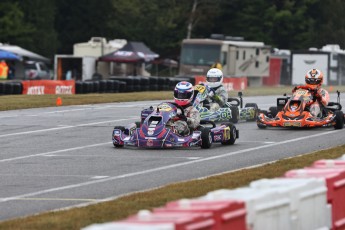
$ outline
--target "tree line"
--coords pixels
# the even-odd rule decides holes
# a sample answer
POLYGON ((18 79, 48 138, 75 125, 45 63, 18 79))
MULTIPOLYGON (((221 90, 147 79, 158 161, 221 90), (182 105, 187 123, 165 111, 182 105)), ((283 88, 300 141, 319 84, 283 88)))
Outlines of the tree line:
POLYGON ((240 36, 248 40, 262 41, 266 44, 281 49, 306 49, 310 47, 320 47, 326 44, 339 44, 341 48, 345 48, 345 19, 341 16, 345 10, 345 1, 339 0, 73 0, 0 0, 0 42, 9 44, 18 45, 52 59, 55 54, 73 54, 73 44, 87 41, 92 37, 104 37, 109 40, 116 39, 126 39, 130 41, 142 41, 162 57, 179 58, 181 40, 188 37, 195 38, 206 38, 213 34, 223 34, 231 36, 240 36))

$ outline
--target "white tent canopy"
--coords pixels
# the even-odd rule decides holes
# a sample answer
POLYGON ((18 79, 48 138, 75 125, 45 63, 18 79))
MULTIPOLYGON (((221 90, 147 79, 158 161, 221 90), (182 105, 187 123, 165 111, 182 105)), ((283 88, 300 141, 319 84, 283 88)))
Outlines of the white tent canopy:
POLYGON ((40 55, 27 50, 22 48, 18 46, 2 44, 0 42, 0 50, 3 50, 8 51, 14 53, 18 55, 22 58, 26 58, 29 60, 41 61, 46 62, 50 62, 50 59, 47 58, 40 55))

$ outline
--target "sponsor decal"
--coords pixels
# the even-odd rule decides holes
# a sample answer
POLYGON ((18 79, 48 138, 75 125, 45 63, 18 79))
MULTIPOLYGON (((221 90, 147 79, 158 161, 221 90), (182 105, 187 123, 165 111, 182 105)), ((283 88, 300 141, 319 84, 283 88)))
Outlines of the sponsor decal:
POLYGON ((120 136, 120 131, 116 130, 114 130, 114 135, 118 136, 119 134, 120 136))
POLYGON ((214 135, 214 141, 221 141, 222 139, 222 135, 214 135))
POLYGON ((160 111, 171 111, 172 109, 170 105, 166 103, 162 103, 164 104, 160 104, 158 107, 160 111))
POLYGON ((45 87, 43 86, 30 86, 28 89, 27 94, 30 95, 42 95, 46 94, 44 92, 45 87))
POLYGON ((285 127, 301 127, 301 123, 299 122, 284 122, 283 125, 285 127))
POLYGON ((125 137, 124 140, 125 141, 131 140, 130 139, 129 135, 128 137, 125 137))
POLYGON ((55 90, 55 94, 73 94, 72 92, 73 86, 67 86, 60 85, 56 86, 55 90))
POLYGON ((153 146, 153 140, 152 139, 148 139, 146 144, 148 145, 146 146, 153 146))
POLYGON ((148 130, 148 135, 153 135, 154 133, 154 131, 152 130, 148 130))
POLYGON ((226 127, 224 130, 224 140, 226 140, 230 139, 231 135, 230 137, 230 127, 226 127))

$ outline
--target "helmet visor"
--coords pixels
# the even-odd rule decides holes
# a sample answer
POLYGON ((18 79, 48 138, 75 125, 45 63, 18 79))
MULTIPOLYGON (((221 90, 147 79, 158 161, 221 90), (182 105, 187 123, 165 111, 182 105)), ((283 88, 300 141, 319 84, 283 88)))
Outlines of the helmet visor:
POLYGON ((321 84, 322 80, 323 79, 317 78, 307 78, 306 81, 307 84, 313 85, 317 85, 321 84))
POLYGON ((220 78, 218 77, 207 77, 207 81, 210 82, 216 82, 220 81, 220 78))
POLYGON ((193 91, 181 91, 175 90, 174 93, 174 97, 177 99, 190 99, 192 97, 193 91))

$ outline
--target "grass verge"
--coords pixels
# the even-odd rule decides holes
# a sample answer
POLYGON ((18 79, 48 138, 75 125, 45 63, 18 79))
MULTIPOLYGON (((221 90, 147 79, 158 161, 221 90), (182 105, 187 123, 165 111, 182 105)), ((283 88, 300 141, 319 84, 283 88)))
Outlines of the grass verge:
POLYGON ((310 165, 315 161, 321 159, 333 159, 338 158, 345 153, 345 145, 333 148, 319 151, 292 158, 284 159, 262 166, 240 170, 210 177, 203 179, 171 184, 164 187, 144 192, 140 192, 125 196, 112 201, 104 202, 83 207, 67 210, 50 212, 18 219, 0 222, 0 229, 47 229, 54 230, 79 229, 94 223, 103 223, 123 219, 136 212, 142 209, 150 209, 157 207, 164 206, 168 201, 172 201, 184 198, 192 198, 204 195, 208 192, 226 188, 231 189, 247 185, 252 181, 264 178, 273 178, 281 176, 287 171, 293 169, 299 169, 310 165))
MULTIPOLYGON (((88 104, 109 103, 120 102, 135 101, 158 100, 173 100, 173 91, 157 91, 149 92, 118 93, 108 94, 86 94, 64 95, 59 95, 62 100, 62 105, 83 105, 88 104)), ((0 96, 0 111, 8 110, 23 109, 45 107, 52 107, 56 106, 56 100, 58 95, 11 95, 7 96, 0 96)), ((291 94, 292 86, 282 86, 280 87, 250 87, 243 91, 244 98, 248 96, 284 95, 284 93, 291 94)), ((326 87, 324 88, 330 92, 335 92, 337 89, 341 92, 345 92, 345 86, 335 86, 333 87, 326 87)), ((228 93, 232 97, 236 97, 238 92, 239 91, 232 91, 228 93)), ((276 101, 271 101, 273 105, 276 101)))

